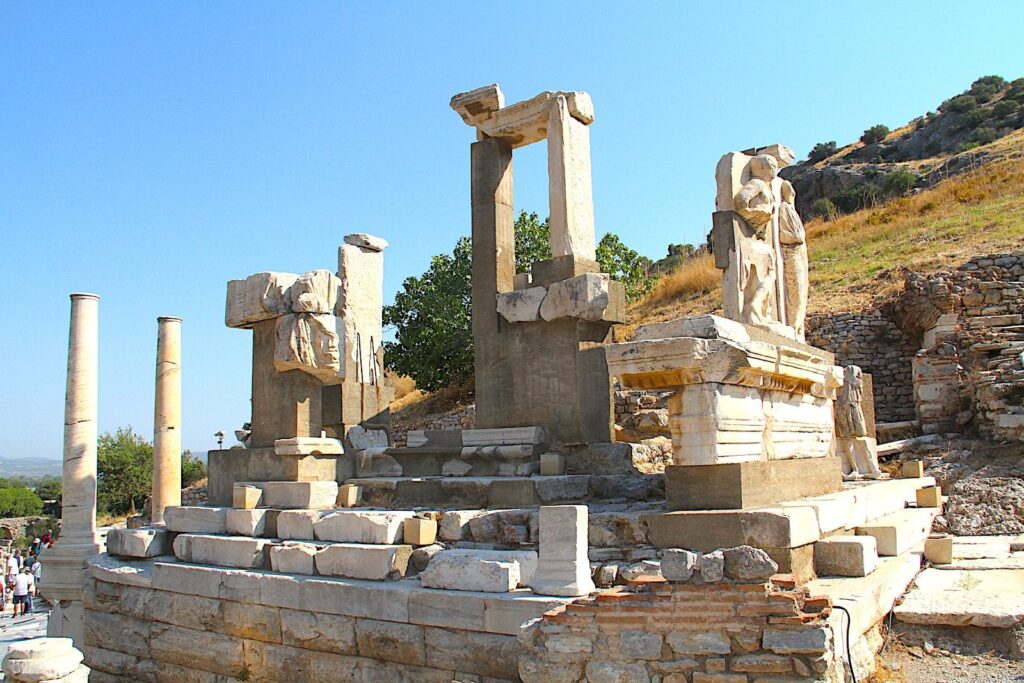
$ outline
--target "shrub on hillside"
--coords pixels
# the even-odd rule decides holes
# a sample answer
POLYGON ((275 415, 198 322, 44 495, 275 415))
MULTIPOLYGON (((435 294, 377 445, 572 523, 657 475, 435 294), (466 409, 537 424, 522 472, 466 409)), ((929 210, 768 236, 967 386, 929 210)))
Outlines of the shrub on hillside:
POLYGON ((834 220, 839 214, 838 208, 832 200, 826 197, 822 197, 815 201, 812 205, 812 215, 815 217, 820 217, 827 221, 834 220))
POLYGON ((882 124, 877 124, 864 131, 860 139, 866 146, 884 140, 891 130, 888 127, 882 124))
POLYGON ((1015 114, 1020 105, 1016 101, 1005 99, 995 104, 992 110, 993 115, 998 118, 1004 118, 1015 114))
POLYGON ((882 185, 882 189, 885 194, 889 196, 900 196, 908 192, 917 183, 917 176, 911 171, 904 169, 899 169, 886 175, 883 180, 882 185))
POLYGON ((979 127, 974 132, 972 136, 973 140, 980 145, 984 145, 993 142, 999 137, 998 133, 994 128, 988 127, 979 127))
POLYGON ((837 145, 835 141, 816 143, 807 157, 810 163, 815 163, 825 159, 836 153, 837 145))
POLYGON ((1002 77, 994 75, 980 77, 973 83, 968 93, 975 98, 977 102, 982 103, 988 102, 1006 86, 1006 81, 1002 77))
POLYGON ((11 517, 17 517, 36 516, 41 514, 43 509, 43 501, 32 491, 24 487, 15 488, 0 488, 0 517, 6 518, 11 517))
POLYGON ((964 114, 977 108, 978 104, 976 98, 967 94, 963 94, 950 99, 943 103, 940 108, 944 112, 957 113, 964 114))

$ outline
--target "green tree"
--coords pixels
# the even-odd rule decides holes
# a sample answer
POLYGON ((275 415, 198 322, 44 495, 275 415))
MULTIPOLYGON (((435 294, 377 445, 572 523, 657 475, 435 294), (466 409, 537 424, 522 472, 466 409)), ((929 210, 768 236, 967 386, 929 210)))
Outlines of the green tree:
POLYGON ((189 449, 182 452, 181 461, 181 481, 183 487, 193 486, 197 482, 207 477, 207 469, 205 464, 199 459, 194 457, 189 449))
POLYGON ((0 517, 6 518, 12 517, 39 516, 43 509, 43 502, 41 498, 29 489, 23 486, 11 488, 0 488, 0 517))
POLYGON ((837 151, 837 145, 835 141, 826 142, 816 143, 809 154, 808 159, 809 163, 815 163, 831 156, 837 151))
POLYGON ((45 501, 50 500, 55 500, 60 502, 62 495, 62 478, 54 476, 47 476, 42 478, 36 483, 35 491, 40 498, 45 501))
POLYGON ((896 196, 906 194, 917 182, 918 178, 913 172, 905 169, 898 169, 884 176, 882 183, 882 188, 884 193, 889 196, 896 196))
MULTIPOLYGON (((464 384, 474 376, 471 310, 472 249, 470 239, 460 238, 451 254, 436 255, 424 274, 406 278, 392 305, 383 307, 383 323, 395 328, 395 342, 384 342, 386 367, 414 379, 418 388, 428 391, 464 384)), ((651 281, 643 270, 643 258, 622 243, 616 235, 606 234, 597 247, 597 259, 603 271, 624 282, 628 298, 639 296, 650 289, 651 281)), ((540 221, 536 213, 519 212, 515 224, 516 272, 528 272, 534 262, 551 259, 549 220, 540 221)))
POLYGON ((877 124, 864 131, 860 139, 866 146, 884 140, 891 130, 883 124, 877 124))
POLYGON ((114 514, 127 512, 133 505, 139 510, 152 490, 152 445, 129 427, 118 428, 115 434, 103 433, 98 440, 97 498, 99 506, 105 511, 114 514))

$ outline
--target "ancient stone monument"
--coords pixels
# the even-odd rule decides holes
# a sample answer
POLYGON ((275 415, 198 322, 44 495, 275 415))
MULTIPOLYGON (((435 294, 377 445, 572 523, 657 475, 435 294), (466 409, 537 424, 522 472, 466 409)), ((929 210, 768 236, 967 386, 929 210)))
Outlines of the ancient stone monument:
POLYGON ((451 106, 477 133, 477 141, 471 145, 471 185, 473 264, 472 314, 476 373, 476 425, 483 428, 541 425, 552 439, 567 443, 607 442, 612 440, 612 397, 602 346, 608 339, 612 323, 624 322, 624 287, 600 272, 596 262, 588 126, 595 120, 590 96, 582 92, 544 92, 529 100, 507 105, 497 84, 453 96, 451 106), (547 140, 552 259, 534 263, 530 273, 515 273, 512 149, 547 140))
POLYGON ((863 374, 859 366, 849 365, 843 369, 843 380, 835 405, 835 416, 837 453, 842 457, 844 479, 866 478, 873 479, 881 478, 882 474, 878 466, 877 443, 873 435, 869 433, 863 402, 865 391, 863 374))
POLYGON ((165 507, 181 505, 181 318, 161 316, 158 320, 158 332, 154 424, 153 459, 153 493, 151 501, 151 520, 153 524, 162 524, 165 507))

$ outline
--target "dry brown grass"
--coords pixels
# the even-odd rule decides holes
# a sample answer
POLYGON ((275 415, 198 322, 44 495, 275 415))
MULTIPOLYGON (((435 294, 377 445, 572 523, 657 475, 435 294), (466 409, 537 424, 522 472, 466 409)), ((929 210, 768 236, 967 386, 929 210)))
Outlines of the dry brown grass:
POLYGON ((385 381, 387 385, 393 388, 395 393, 395 401, 400 400, 416 390, 416 385, 414 380, 407 376, 401 375, 391 370, 385 370, 385 381))
POLYGON ((390 404, 391 422, 393 429, 413 429, 425 424, 435 418, 473 402, 473 387, 471 382, 464 386, 450 387, 430 393, 415 389, 390 404))
MULTIPOLYGON (((928 273, 955 268, 976 254, 1024 249, 1024 130, 993 143, 991 149, 1004 158, 943 182, 925 191, 828 221, 816 219, 807 223, 811 291, 808 311, 812 313, 860 310, 901 290, 905 269, 928 273)), ((629 339, 638 324, 714 312, 720 308, 720 274, 709 254, 686 262, 659 280, 649 295, 627 308, 628 324, 616 329, 616 340, 629 339)))

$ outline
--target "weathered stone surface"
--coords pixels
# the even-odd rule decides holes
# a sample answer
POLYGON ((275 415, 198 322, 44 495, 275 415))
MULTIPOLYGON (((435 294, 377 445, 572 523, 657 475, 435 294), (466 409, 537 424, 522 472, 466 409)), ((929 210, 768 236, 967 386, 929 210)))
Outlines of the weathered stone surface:
POLYGON ((936 510, 932 508, 920 508, 903 510, 857 526, 857 535, 873 535, 877 542, 877 554, 881 556, 893 556, 902 554, 923 541, 929 533, 936 510))
POLYGON ((816 654, 825 652, 829 650, 832 640, 831 632, 826 628, 791 628, 769 625, 763 632, 762 640, 764 648, 780 654, 816 654))
POLYGON ((602 320, 609 308, 610 300, 610 276, 602 273, 587 273, 551 285, 539 311, 542 319, 548 321, 569 317, 587 320, 602 320))
POLYGON ((319 540, 356 543, 381 544, 392 544, 401 543, 403 539, 404 520, 414 517, 413 512, 372 511, 354 511, 344 510, 326 514, 314 523, 315 538, 319 540))
POLYGON ((7 656, 3 662, 3 670, 6 678, 16 683, 34 683, 44 681, 61 681, 76 671, 84 658, 83 653, 75 649, 64 652, 41 657, 14 659, 7 656))
POLYGON ((93 578, 110 583, 129 586, 149 587, 152 583, 154 564, 150 562, 134 562, 121 560, 107 554, 102 554, 90 559, 87 564, 93 578))
POLYGON ((278 317, 291 311, 291 305, 287 291, 299 276, 292 274, 268 272, 255 273, 244 280, 233 280, 228 282, 225 322, 228 327, 248 327, 259 321, 278 317))
POLYGON ((661 634, 656 632, 623 630, 619 635, 619 651, 623 658, 656 660, 661 659, 663 639, 661 634))
POLYGON ((270 540, 243 537, 219 536, 192 534, 181 534, 174 541, 174 553, 181 561, 226 567, 249 568, 263 568, 266 563, 266 549, 270 544, 270 540))
POLYGON ((459 510, 445 512, 442 516, 439 528, 439 539, 447 541, 458 541, 467 539, 471 536, 470 524, 471 520, 486 513, 480 510, 459 510))
POLYGON ((547 295, 547 289, 543 287, 532 287, 508 292, 498 292, 497 297, 497 311, 506 320, 513 323, 524 322, 533 322, 539 319, 541 306, 547 295))
POLYGON ((109 554, 124 557, 144 558, 167 554, 169 550, 168 543, 169 536, 167 531, 163 529, 144 528, 136 529, 117 528, 110 530, 107 536, 107 550, 109 554))
POLYGON ((59 656, 72 653, 75 649, 71 638, 62 637, 58 638, 42 638, 12 642, 8 645, 6 659, 15 660, 21 660, 36 659, 59 656))
POLYGON ((502 560, 479 553, 444 551, 432 558, 426 569, 420 575, 421 586, 431 588, 498 593, 512 591, 520 583, 520 571, 518 563, 507 558, 502 560))
POLYGON ((229 677, 233 677, 245 667, 243 640, 222 634, 208 631, 200 631, 162 624, 154 624, 150 641, 150 654, 144 655, 180 666, 207 671, 229 677))
POLYGON ((413 665, 422 665, 426 663, 426 657, 423 627, 410 624, 400 624, 372 619, 359 619, 356 624, 356 639, 360 656, 413 665))
POLYGON ((355 620, 351 617, 313 612, 282 609, 280 613, 282 643, 307 649, 349 655, 356 653, 355 620))
POLYGON ((676 654, 689 655, 729 654, 732 650, 728 636, 722 633, 715 632, 689 631, 672 631, 666 635, 666 641, 676 654))
POLYGON ((355 425, 350 428, 346 434, 346 438, 355 450, 364 450, 370 448, 386 448, 389 446, 388 441, 388 435, 385 430, 377 429, 368 429, 360 425, 355 425))
POLYGON ((270 548, 270 563, 273 571, 284 573, 310 575, 314 574, 315 566, 314 559, 317 553, 317 548, 314 544, 300 543, 286 543, 270 548))
POLYGON ((853 536, 835 536, 818 541, 814 547, 814 556, 815 572, 820 576, 846 576, 855 577, 868 576, 878 565, 878 556, 875 537, 867 535, 853 536))
POLYGON ((1024 582, 1024 569, 995 569, 980 571, 928 568, 915 578, 915 586, 893 610, 895 617, 905 623, 935 626, 973 626, 1004 629, 1014 627, 1024 622, 1024 601, 1019 599, 1021 587, 1024 582))
POLYGON ((277 534, 280 539, 315 540, 314 524, 320 520, 324 513, 311 510, 284 510, 277 516, 277 534))
POLYGON ((226 512, 226 532, 231 534, 254 537, 255 536, 263 536, 266 529, 266 518, 269 510, 263 509, 233 509, 226 512))
POLYGON ((344 237, 344 243, 377 252, 385 250, 390 245, 387 241, 380 237, 365 233, 352 233, 344 237))
POLYGON ((472 465, 463 460, 456 458, 447 461, 443 464, 441 472, 442 476, 454 476, 459 477, 469 475, 473 469, 472 465))
POLYGON ((262 484, 264 505, 275 508, 288 509, 325 509, 334 508, 338 493, 338 484, 334 481, 269 481, 262 484))
POLYGON ((172 506, 165 509, 165 524, 168 531, 179 533, 192 533, 221 534, 226 533, 226 513, 229 508, 213 507, 185 506, 172 506))
POLYGON ((701 580, 706 583, 715 583, 721 581, 724 575, 724 554, 720 549, 716 551, 702 555, 698 567, 701 580))
POLYGON ((274 445, 275 454, 282 456, 331 455, 339 455, 344 453, 344 449, 340 440, 332 438, 312 437, 293 437, 295 438, 279 439, 275 440, 274 445))
POLYGON ((379 580, 404 576, 412 550, 410 545, 387 545, 352 543, 328 545, 317 553, 315 559, 317 572, 322 575, 360 579, 379 580))
POLYGON ((402 477, 403 469, 400 463, 392 456, 377 449, 367 449, 357 454, 356 465, 356 473, 358 477, 402 477))
POLYGON ((778 571, 778 565, 768 555, 764 550, 745 545, 723 550, 724 562, 724 573, 728 578, 743 581, 750 581, 767 579, 778 571))
POLYGON ((539 513, 539 557, 537 573, 529 583, 534 592, 543 595, 577 596, 591 593, 595 588, 590 572, 588 556, 588 523, 586 506, 542 506, 539 513))
POLYGON ((404 542, 411 545, 420 546, 428 546, 436 542, 438 526, 436 520, 417 517, 413 518, 408 518, 403 521, 403 530, 404 542))
POLYGON ((282 373, 291 370, 300 370, 314 377, 326 385, 339 384, 344 378, 341 360, 343 342, 338 330, 343 321, 332 314, 293 313, 277 318, 273 364, 276 371, 282 373))
POLYGON ((690 580, 697 567, 700 555, 683 549, 667 549, 662 552, 660 569, 663 576, 666 580, 673 582, 685 582, 690 580))
POLYGON ((232 490, 232 508, 237 509, 249 510, 256 508, 260 503, 262 495, 262 489, 256 486, 250 484, 240 483, 234 483, 232 490))
POLYGON ((586 681, 594 683, 618 683, 622 682, 635 683, 648 683, 650 678, 643 663, 635 662, 628 663, 601 661, 591 661, 586 664, 586 681))

